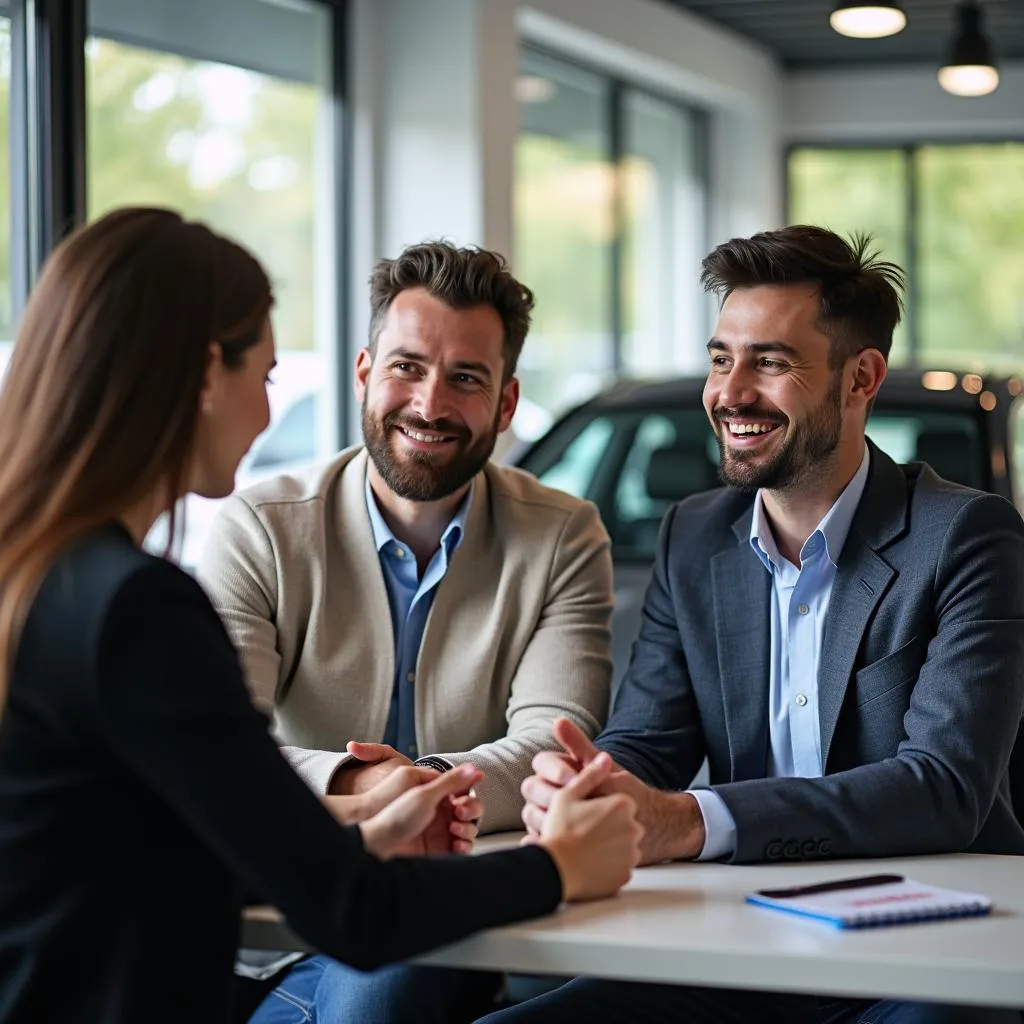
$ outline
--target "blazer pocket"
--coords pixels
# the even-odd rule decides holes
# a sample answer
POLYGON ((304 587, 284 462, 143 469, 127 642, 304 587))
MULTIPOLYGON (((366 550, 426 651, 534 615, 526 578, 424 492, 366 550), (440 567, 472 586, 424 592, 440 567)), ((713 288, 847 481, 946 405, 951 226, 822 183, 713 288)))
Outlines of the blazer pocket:
POLYGON ((916 680, 927 645, 916 635, 908 642, 892 653, 862 668, 855 673, 856 707, 860 707, 916 680))

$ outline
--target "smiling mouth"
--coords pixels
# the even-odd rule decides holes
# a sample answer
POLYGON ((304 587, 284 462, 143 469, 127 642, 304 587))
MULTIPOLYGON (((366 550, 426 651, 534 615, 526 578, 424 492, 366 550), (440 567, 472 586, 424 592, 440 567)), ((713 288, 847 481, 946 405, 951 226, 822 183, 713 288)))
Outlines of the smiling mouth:
POLYGON ((441 444, 457 440, 455 436, 417 430, 400 425, 395 426, 402 434, 411 439, 420 443, 433 444, 441 444))
POLYGON ((780 424, 767 422, 755 422, 741 423, 726 421, 726 426, 730 436, 738 438, 758 436, 763 436, 773 432, 779 428, 780 424))

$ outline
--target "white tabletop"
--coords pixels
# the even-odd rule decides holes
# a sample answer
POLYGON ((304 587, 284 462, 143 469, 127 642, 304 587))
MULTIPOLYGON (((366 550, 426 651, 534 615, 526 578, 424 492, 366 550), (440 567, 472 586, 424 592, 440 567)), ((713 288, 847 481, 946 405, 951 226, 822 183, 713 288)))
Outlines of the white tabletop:
MULTIPOLYGON (((548 973, 871 998, 896 998, 1024 1008, 1024 858, 971 855, 949 855, 924 858, 747 866, 676 863, 639 869, 628 887, 615 898, 563 907, 554 915, 531 922, 489 930, 418 959, 418 963, 530 973, 548 973), (990 917, 850 931, 745 904, 744 896, 751 891, 891 871, 921 882, 988 895, 996 906, 990 917)), ((281 939, 254 919, 271 917, 264 911, 247 922, 246 941, 281 939)), ((484 850, 509 844, 507 838, 491 837, 480 844, 484 850)))

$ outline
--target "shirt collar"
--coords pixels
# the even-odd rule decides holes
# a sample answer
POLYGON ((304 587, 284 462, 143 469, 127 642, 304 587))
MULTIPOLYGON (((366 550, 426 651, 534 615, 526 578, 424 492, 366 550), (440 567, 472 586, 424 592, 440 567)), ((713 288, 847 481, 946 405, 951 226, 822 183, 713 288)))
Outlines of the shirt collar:
MULTIPOLYGON (((870 463, 870 447, 866 445, 860 466, 844 490, 805 543, 804 549, 817 534, 823 538, 827 556, 834 566, 838 566, 839 558, 849 532, 858 505, 865 489, 870 463)), ((779 568, 782 561, 764 508, 762 491, 758 490, 755 496, 749 541, 752 548, 767 569, 779 568)))
MULTIPOLYGON (((365 479, 365 499, 376 550, 379 554, 389 543, 400 544, 384 519, 372 490, 368 472, 365 479)), ((461 543, 469 508, 475 489, 475 480, 441 537, 441 544, 449 558, 461 543)))

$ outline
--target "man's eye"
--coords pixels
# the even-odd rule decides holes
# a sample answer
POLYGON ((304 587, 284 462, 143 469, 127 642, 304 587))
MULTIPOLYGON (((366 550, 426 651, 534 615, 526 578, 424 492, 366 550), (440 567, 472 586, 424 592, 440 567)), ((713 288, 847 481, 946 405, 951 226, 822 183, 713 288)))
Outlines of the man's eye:
POLYGON ((761 364, 764 368, 771 369, 779 369, 783 368, 785 364, 781 361, 769 358, 764 358, 761 360, 761 364))
POLYGON ((463 384, 475 384, 479 382, 476 377, 465 373, 455 374, 453 379, 456 383, 463 384))

